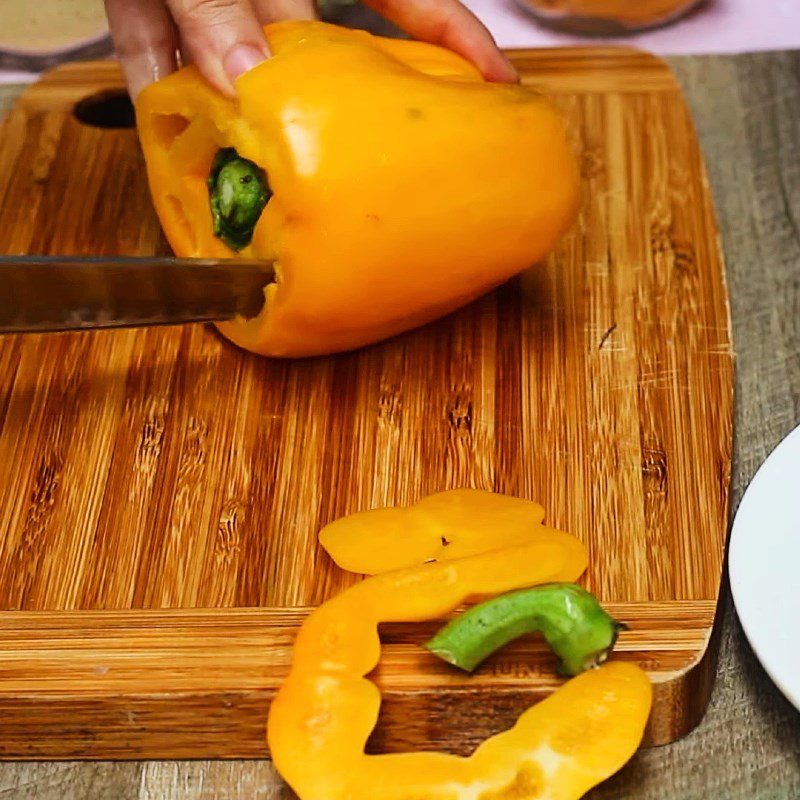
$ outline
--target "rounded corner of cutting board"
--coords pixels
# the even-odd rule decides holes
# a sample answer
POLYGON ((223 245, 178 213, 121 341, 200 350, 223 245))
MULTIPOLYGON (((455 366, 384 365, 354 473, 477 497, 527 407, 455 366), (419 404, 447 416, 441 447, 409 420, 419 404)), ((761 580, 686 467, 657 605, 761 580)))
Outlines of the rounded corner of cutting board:
POLYGON ((697 650, 695 659, 672 674, 654 681, 654 695, 653 705, 643 741, 645 746, 659 746, 670 744, 687 736, 700 724, 708 708, 715 680, 720 646, 723 598, 719 598, 716 612, 708 627, 708 636, 704 646, 697 650))
POLYGON ((112 89, 122 89, 126 86, 119 62, 114 59, 100 59, 85 61, 72 61, 57 65, 42 72, 36 81, 27 86, 17 98, 16 104, 19 108, 32 111, 39 111, 51 109, 65 110, 84 97, 112 89))

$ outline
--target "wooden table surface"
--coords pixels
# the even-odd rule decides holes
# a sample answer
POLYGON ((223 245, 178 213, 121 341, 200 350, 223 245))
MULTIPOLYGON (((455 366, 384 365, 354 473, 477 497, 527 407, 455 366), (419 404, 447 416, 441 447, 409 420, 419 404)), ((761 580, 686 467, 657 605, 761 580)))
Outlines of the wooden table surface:
MULTIPOLYGON (((685 57, 671 60, 693 110, 710 173, 727 262, 737 360, 736 438, 733 487, 734 511, 752 475, 774 447, 800 420, 800 110, 800 52, 718 57, 685 57)), ((617 776, 590 795, 591 800, 788 800, 800 797, 800 716, 771 684, 748 647, 728 597, 717 680, 709 712, 695 733, 673 745, 642 752, 617 776)), ((290 800, 293 796, 280 782, 269 762, 199 762, 97 763, 0 763, 0 799, 75 800, 149 800, 248 799, 290 800)), ((19 87, 0 87, 0 114, 10 103, 19 87)))

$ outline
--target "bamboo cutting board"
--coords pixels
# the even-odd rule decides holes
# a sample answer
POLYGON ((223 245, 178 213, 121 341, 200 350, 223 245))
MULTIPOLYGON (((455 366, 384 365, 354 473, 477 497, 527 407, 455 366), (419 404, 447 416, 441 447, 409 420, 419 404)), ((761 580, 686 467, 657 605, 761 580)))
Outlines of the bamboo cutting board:
MULTIPOLYGON (((239 352, 205 327, 0 338, 0 755, 6 758, 107 758, 255 757, 264 755, 266 706, 288 667, 292 638, 308 609, 358 579, 337 569, 315 542, 319 527, 343 513, 390 504, 407 504, 432 491, 469 485, 536 499, 546 507, 548 521, 583 538, 591 553, 585 584, 632 628, 621 637, 618 654, 648 668, 656 688, 649 742, 670 742, 696 725, 711 693, 716 650, 712 631, 719 594, 727 521, 732 415, 732 358, 725 283, 708 186, 695 134, 675 80, 662 61, 630 50, 594 49, 523 51, 514 56, 527 81, 550 92, 565 111, 582 164, 584 201, 580 220, 550 259, 487 297, 433 325, 349 355, 292 362, 270 361, 239 352)), ((142 160, 133 130, 90 127, 74 117, 73 106, 84 98, 83 116, 104 115, 103 93, 121 86, 116 65, 94 63, 61 67, 27 91, 0 129, 0 253, 148 254, 168 252, 149 201, 142 160)), ((434 626, 387 626, 377 680, 386 698, 372 746, 378 750, 439 747, 465 753, 555 686, 552 658, 537 639, 521 641, 500 653, 472 679, 460 676, 418 647, 434 626)))

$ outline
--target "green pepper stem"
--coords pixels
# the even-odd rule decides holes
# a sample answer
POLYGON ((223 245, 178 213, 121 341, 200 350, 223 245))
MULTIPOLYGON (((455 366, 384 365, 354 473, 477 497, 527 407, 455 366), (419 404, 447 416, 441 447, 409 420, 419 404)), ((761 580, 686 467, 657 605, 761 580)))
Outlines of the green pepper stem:
POLYGON ((234 148, 223 148, 217 152, 207 180, 214 234, 237 252, 250 243, 255 226, 271 195, 265 172, 253 162, 241 157, 234 148))
POLYGON ((558 669, 561 674, 573 676, 606 660, 614 646, 619 630, 626 626, 611 619, 593 595, 575 584, 553 583, 508 593, 478 604, 450 621, 425 646, 431 652, 456 667, 471 672, 490 655, 511 641, 525 634, 540 632, 559 659, 558 669))

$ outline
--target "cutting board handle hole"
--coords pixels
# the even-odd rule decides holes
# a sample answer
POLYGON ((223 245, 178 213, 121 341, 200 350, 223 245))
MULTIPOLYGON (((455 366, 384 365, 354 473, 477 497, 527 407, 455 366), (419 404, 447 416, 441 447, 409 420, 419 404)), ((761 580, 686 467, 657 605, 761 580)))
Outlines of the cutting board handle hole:
POLYGON ((109 129, 122 129, 135 127, 135 112, 129 96, 126 91, 119 89, 112 89, 99 92, 84 98, 75 105, 73 112, 76 119, 83 124, 94 127, 109 129))

